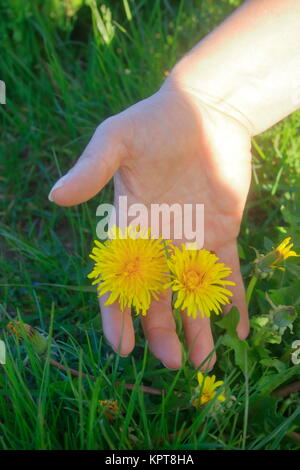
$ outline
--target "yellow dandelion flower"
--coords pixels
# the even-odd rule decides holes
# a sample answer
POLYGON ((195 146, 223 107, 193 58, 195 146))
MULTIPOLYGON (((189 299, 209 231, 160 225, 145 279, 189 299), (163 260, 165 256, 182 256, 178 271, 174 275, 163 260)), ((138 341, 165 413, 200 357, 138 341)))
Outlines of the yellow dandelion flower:
POLYGON ((254 267, 255 277, 263 279, 272 276, 275 268, 284 271, 285 268, 279 265, 278 264, 290 257, 300 257, 296 252, 292 250, 293 244, 291 241, 291 237, 287 237, 275 248, 271 251, 265 255, 259 254, 257 251, 257 257, 254 262, 254 267))
POLYGON ((94 269, 87 277, 94 279, 93 284, 97 284, 99 297, 109 292, 110 294, 104 305, 109 305, 118 300, 122 311, 127 307, 134 307, 137 314, 147 315, 146 314, 153 299, 158 299, 158 295, 165 290, 165 284, 169 279, 168 268, 166 254, 164 245, 162 239, 154 239, 150 237, 150 232, 143 232, 139 233, 131 227, 128 227, 124 233, 118 228, 114 227, 109 234, 111 238, 104 243, 94 240, 95 245, 90 256, 95 262, 94 269))
MULTIPOLYGON (((197 389, 199 396, 193 400, 193 406, 197 408, 198 407, 205 404, 213 399, 217 393, 216 389, 223 385, 224 381, 216 381, 216 375, 203 377, 205 376, 200 372, 197 375, 199 385, 197 389)), ((225 397, 223 394, 219 394, 217 398, 221 402, 225 401, 225 397)))
POLYGON ((175 308, 179 308, 186 311, 189 316, 196 318, 199 313, 204 317, 210 317, 211 310, 219 315, 223 305, 230 303, 229 297, 233 295, 224 285, 235 285, 233 281, 224 280, 224 278, 231 274, 233 271, 222 263, 218 262, 219 258, 214 254, 204 249, 200 250, 189 249, 183 244, 181 250, 176 246, 168 262, 172 278, 170 285, 173 291, 177 293, 177 298, 175 304, 175 308))
POLYGON ((120 410, 119 409, 118 402, 113 400, 100 400, 99 403, 100 407, 103 408, 103 412, 108 421, 113 421, 116 417, 118 414, 120 410))
POLYGON ((274 249, 275 253, 276 253, 277 257, 273 262, 273 266, 277 263, 290 257, 299 257, 300 255, 299 255, 294 251, 290 249, 293 248, 293 243, 290 243, 291 239, 291 237, 287 237, 281 242, 279 246, 274 249))

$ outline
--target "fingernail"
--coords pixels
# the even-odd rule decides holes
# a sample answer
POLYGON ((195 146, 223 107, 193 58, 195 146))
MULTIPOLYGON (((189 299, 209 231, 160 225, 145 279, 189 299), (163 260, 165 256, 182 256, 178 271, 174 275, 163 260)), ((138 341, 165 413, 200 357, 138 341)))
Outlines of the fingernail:
POLYGON ((168 370, 172 370, 162 361, 161 361, 164 367, 168 369, 168 370))
POLYGON ((125 358, 129 356, 129 354, 124 355, 119 352, 117 347, 116 349, 113 344, 105 337, 105 338, 107 342, 114 352, 114 353, 119 355, 120 357, 125 358))
POLYGON ((63 187, 65 183, 69 176, 68 173, 67 174, 60 178, 55 184, 52 188, 48 196, 48 198, 52 203, 53 201, 53 192, 57 189, 63 187))
POLYGON ((110 343, 110 345, 115 353, 116 354, 123 358, 126 358, 130 355, 128 354, 126 355, 122 354, 116 350, 110 343))
POLYGON ((164 367, 168 369, 169 370, 174 371, 179 369, 179 367, 177 368, 171 368, 168 366, 161 360, 162 363, 164 367))

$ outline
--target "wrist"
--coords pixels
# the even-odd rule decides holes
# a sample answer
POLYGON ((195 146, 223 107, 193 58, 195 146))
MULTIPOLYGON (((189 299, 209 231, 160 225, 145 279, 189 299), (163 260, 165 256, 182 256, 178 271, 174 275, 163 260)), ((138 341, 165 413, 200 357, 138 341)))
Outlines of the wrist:
POLYGON ((231 116, 243 123, 252 135, 261 133, 300 107, 300 87, 299 83, 300 61, 299 49, 300 31, 299 26, 300 4, 292 0, 253 0, 245 3, 179 61, 168 78, 168 82, 189 90, 231 116))
POLYGON ((208 80, 209 85, 202 79, 197 81, 193 76, 186 73, 186 68, 179 63, 173 70, 164 83, 161 89, 164 90, 175 90, 179 93, 190 97, 190 99, 202 104, 202 106, 207 106, 211 109, 236 122, 245 129, 249 136, 253 135, 255 131, 253 124, 243 112, 237 107, 231 104, 229 100, 226 100, 226 93, 216 93, 214 89, 211 85, 211 80, 208 80))

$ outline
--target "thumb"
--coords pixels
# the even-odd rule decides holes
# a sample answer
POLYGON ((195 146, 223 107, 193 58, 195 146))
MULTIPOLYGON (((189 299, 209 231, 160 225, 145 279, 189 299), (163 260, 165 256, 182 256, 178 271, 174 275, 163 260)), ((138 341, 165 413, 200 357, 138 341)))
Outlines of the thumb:
POLYGON ((84 202, 96 195, 107 183, 118 169, 122 160, 126 155, 126 147, 122 142, 120 126, 116 124, 116 118, 112 117, 103 122, 96 130, 85 150, 76 163, 64 176, 59 179, 53 187, 48 196, 49 200, 63 206, 70 206, 84 202))

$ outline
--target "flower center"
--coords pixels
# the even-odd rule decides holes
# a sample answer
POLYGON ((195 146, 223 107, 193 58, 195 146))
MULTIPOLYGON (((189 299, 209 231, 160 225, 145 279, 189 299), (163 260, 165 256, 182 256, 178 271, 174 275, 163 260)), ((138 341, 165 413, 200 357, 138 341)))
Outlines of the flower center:
POLYGON ((136 259, 125 264, 125 269, 124 267, 125 274, 129 275, 136 274, 139 269, 139 260, 137 257, 136 259))
POLYGON ((212 399, 212 394, 207 392, 202 392, 201 399, 201 404, 204 404, 208 402, 212 399))
POLYGON ((201 283, 203 276, 198 273, 197 271, 193 270, 189 270, 188 272, 187 270, 185 277, 186 285, 189 289, 193 289, 195 288, 201 283))

